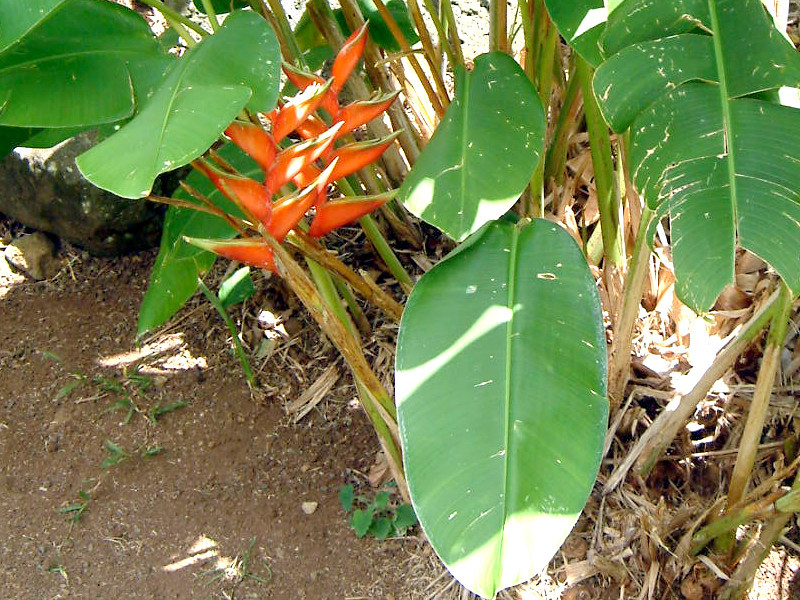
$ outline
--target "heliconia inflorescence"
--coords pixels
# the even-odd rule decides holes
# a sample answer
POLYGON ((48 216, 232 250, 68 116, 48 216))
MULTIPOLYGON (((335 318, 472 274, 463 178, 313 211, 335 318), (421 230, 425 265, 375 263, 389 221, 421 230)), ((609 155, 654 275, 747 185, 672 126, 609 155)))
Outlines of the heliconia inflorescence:
MULTIPOLYGON (((390 107, 397 97, 397 93, 378 96, 339 107, 338 94, 360 60, 367 40, 367 23, 349 37, 334 60, 330 80, 285 64, 283 69, 288 78, 299 90, 298 95, 280 103, 277 109, 262 117, 272 125, 268 130, 254 122, 235 120, 225 131, 226 136, 258 164, 265 176, 261 183, 231 171, 226 165, 218 165, 209 160, 196 160, 193 165, 205 174, 219 190, 239 207, 255 229, 270 234, 280 243, 312 208, 317 210, 308 232, 314 237, 321 237, 374 211, 391 198, 393 194, 328 200, 326 194, 329 184, 353 173, 376 161, 394 141, 397 134, 378 140, 350 143, 336 148, 334 142, 377 117, 390 107), (285 147, 279 145, 293 133, 301 139, 285 147), (290 182, 297 190, 274 198, 290 182), (320 110, 326 111, 331 123, 316 114, 320 110)), ((257 237, 246 237, 232 240, 213 240, 186 238, 189 242, 224 257, 277 273, 272 252, 264 240, 257 237)))

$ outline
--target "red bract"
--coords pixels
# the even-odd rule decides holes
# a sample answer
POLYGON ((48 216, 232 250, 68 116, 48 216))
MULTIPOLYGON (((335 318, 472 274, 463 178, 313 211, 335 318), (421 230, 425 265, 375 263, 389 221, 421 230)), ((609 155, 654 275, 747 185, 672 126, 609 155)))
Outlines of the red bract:
MULTIPOLYGON (((284 62, 283 70, 287 77, 299 90, 303 91, 310 86, 316 84, 323 85, 327 82, 320 76, 302 71, 284 62)), ((322 107, 333 117, 339 112, 339 105, 336 93, 329 89, 322 102, 322 107)))
POLYGON ((397 137, 400 134, 397 132, 381 140, 373 140, 350 144, 336 149, 332 156, 339 159, 337 166, 331 177, 332 182, 352 174, 378 159, 397 137))
POLYGON ((252 123, 240 121, 234 121, 225 131, 226 135, 240 148, 244 151, 256 161, 265 173, 266 173, 273 162, 277 151, 277 146, 272 136, 259 126, 252 123))
POLYGON ((287 135, 293 131, 313 113, 317 110, 327 94, 331 86, 330 81, 322 85, 316 85, 310 86, 300 94, 285 104, 277 111, 272 119, 272 135, 275 142, 279 143, 287 135))
POLYGON ((367 39, 368 22, 366 22, 348 38, 334 60, 331 73, 332 81, 331 90, 334 94, 338 94, 358 63, 363 53, 367 39))
POLYGON ((370 100, 354 102, 340 109, 336 119, 344 124, 337 137, 340 137, 352 131, 374 119, 388 109, 399 95, 399 91, 391 94, 378 97, 370 100))
MULTIPOLYGON (((319 237, 359 219, 389 200, 392 194, 327 201, 326 192, 329 183, 346 177, 378 159, 395 139, 397 134, 378 140, 353 143, 335 148, 334 141, 364 125, 388 109, 397 97, 397 93, 379 96, 340 107, 337 95, 359 62, 367 40, 367 24, 350 36, 334 60, 331 78, 327 81, 317 75, 301 71, 290 65, 283 65, 287 77, 301 92, 261 118, 272 123, 269 131, 251 121, 234 121, 226 130, 227 136, 258 163, 264 173, 264 184, 231 172, 234 168, 217 159, 225 170, 210 162, 196 161, 195 166, 209 177, 216 187, 235 202, 253 223, 253 228, 282 242, 313 206, 317 209, 309 231, 312 236, 319 237), (272 198, 287 182, 292 182, 299 190, 273 202, 272 198), (332 125, 315 113, 321 108, 328 112, 332 125), (304 141, 291 143, 285 140, 294 131, 304 141)), ((194 244, 228 258, 276 272, 272 251, 262 238, 248 237, 227 241, 186 239, 194 244)))
POLYGON ((208 162, 200 160, 193 163, 196 168, 204 173, 221 192, 241 208, 245 214, 266 225, 270 222, 272 211, 271 195, 263 185, 249 178, 222 172, 208 162))
POLYGON ((273 217, 268 230, 281 243, 290 231, 295 228, 304 215, 313 205, 322 203, 325 199, 325 195, 331 173, 336 165, 335 159, 329 167, 304 189, 297 193, 283 199, 273 207, 273 217))
POLYGON ((275 264, 272 250, 262 238, 241 238, 233 240, 219 240, 185 237, 185 241, 200 248, 213 252, 220 256, 258 268, 264 268, 278 274, 275 264))
POLYGON ((314 139, 293 145, 278 154, 265 179, 265 185, 272 195, 309 165, 321 157, 332 145, 339 127, 337 123, 322 135, 314 139))
POLYGON ((317 211, 308 233, 314 237, 322 237, 338 228, 356 221, 375 210, 394 196, 394 191, 382 195, 359 198, 347 198, 328 201, 317 207, 317 211))

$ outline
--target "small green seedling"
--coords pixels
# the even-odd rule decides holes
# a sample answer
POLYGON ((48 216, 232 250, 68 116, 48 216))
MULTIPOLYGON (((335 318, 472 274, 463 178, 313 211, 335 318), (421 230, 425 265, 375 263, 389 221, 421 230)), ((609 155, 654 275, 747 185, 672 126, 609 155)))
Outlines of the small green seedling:
POLYGON ((61 388, 59 390, 56 395, 56 400, 66 397, 76 389, 88 382, 88 378, 80 372, 70 373, 72 380, 61 388))
POLYGON ((359 538, 369 535, 377 539, 382 540, 392 537, 404 537, 410 528, 417 524, 417 517, 412 507, 407 504, 393 504, 390 500, 390 493, 385 490, 379 491, 371 502, 366 496, 356 496, 352 485, 348 484, 341 488, 339 496, 343 508, 349 515, 349 524, 359 538))
POLYGON ((69 585, 69 578, 65 567, 61 564, 57 564, 49 568, 48 567, 48 572, 60 575, 64 580, 69 585))
POLYGON ((87 509, 90 501, 90 497, 88 493, 84 491, 80 491, 78 494, 79 500, 67 506, 60 509, 59 512, 66 515, 69 515, 71 524, 75 524, 80 520, 83 514, 87 509))
POLYGON ((158 403, 147 412, 147 419, 155 425, 160 417, 180 409, 185 408, 188 404, 183 399, 162 407, 160 403, 158 403))
POLYGON ((109 439, 105 443, 105 447, 109 455, 101 464, 101 469, 106 469, 119 464, 130 457, 121 446, 109 439))

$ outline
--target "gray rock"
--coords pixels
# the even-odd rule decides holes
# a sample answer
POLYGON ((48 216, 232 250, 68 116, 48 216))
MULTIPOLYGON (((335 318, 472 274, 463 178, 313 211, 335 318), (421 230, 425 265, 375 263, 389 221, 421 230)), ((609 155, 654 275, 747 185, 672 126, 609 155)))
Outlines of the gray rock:
POLYGON ((24 235, 17 239, 4 250, 5 260, 17 270, 26 273, 35 280, 40 281, 53 277, 60 270, 60 263, 56 257, 54 244, 46 235, 40 232, 24 235))
POLYGON ((144 200, 123 199, 93 186, 83 178, 75 164, 76 157, 91 147, 94 142, 89 134, 81 134, 52 148, 46 149, 18 148, 0 161, 0 212, 32 228, 52 233, 99 256, 110 256, 152 247, 158 243, 164 209, 144 200))

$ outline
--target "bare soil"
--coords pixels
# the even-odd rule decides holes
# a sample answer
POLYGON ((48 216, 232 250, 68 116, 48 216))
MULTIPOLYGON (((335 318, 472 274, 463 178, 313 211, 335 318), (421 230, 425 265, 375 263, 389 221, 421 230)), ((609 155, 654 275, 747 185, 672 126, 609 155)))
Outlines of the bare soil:
POLYGON ((255 396, 250 392, 220 320, 208 303, 196 300, 175 323, 140 348, 135 344, 136 318, 155 254, 151 252, 114 260, 89 259, 73 253, 57 278, 40 284, 9 275, 0 284, 0 382, 0 597, 11 599, 91 598, 95 599, 284 598, 410 598, 401 566, 415 546, 415 541, 358 539, 349 528, 337 496, 346 482, 368 490, 366 479, 378 445, 346 379, 300 422, 294 425, 283 410, 323 369, 324 345, 297 315, 294 340, 256 366, 266 392, 255 396), (312 358, 303 351, 308 344, 316 346, 312 358))

